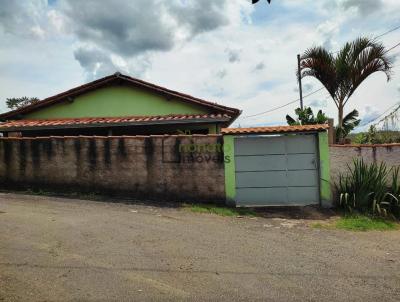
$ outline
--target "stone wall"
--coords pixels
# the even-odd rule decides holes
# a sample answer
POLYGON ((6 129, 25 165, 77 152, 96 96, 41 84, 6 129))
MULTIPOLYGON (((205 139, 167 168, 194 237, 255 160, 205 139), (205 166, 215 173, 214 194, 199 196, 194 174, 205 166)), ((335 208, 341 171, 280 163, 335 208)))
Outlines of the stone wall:
POLYGON ((331 183, 333 184, 338 181, 340 173, 347 173, 347 164, 352 164, 354 158, 363 158, 365 162, 369 163, 376 162, 385 162, 389 168, 400 166, 400 144, 388 144, 384 145, 331 145, 330 148, 331 183))
POLYGON ((223 143, 222 137, 217 135, 192 136, 95 137, 59 137, 37 138, 0 138, 0 189, 40 189, 48 191, 77 192, 85 192, 124 196, 141 199, 158 200, 162 201, 167 200, 187 202, 196 201, 223 202, 225 198, 224 173, 224 157, 221 147, 223 143))

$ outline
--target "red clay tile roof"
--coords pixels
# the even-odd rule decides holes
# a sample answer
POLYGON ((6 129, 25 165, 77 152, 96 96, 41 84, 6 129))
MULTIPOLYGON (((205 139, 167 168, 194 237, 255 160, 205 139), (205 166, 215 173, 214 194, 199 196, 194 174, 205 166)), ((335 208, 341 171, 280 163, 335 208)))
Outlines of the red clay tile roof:
POLYGON ((123 75, 117 72, 117 73, 77 87, 51 97, 47 98, 36 103, 16 110, 0 114, 0 119, 6 120, 7 119, 12 119, 19 115, 28 113, 55 103, 63 102, 87 92, 109 85, 116 84, 125 84, 146 89, 165 96, 168 98, 175 98, 182 101, 207 107, 216 113, 230 114, 231 118, 231 122, 238 117, 242 111, 238 109, 220 105, 212 102, 203 100, 192 96, 175 91, 125 75, 123 75))
POLYGON ((200 114, 198 115, 174 115, 152 116, 113 117, 101 117, 79 118, 50 119, 32 120, 14 120, 0 123, 0 130, 20 129, 39 128, 68 127, 72 128, 75 126, 107 126, 130 125, 156 124, 169 123, 188 123, 192 121, 195 122, 215 122, 217 121, 226 122, 230 120, 231 116, 224 114, 200 114))
POLYGON ((222 134, 270 134, 287 133, 306 132, 310 132, 323 131, 328 129, 330 127, 326 124, 316 124, 318 125, 313 125, 291 126, 281 126, 265 127, 243 128, 226 128, 222 129, 222 134))

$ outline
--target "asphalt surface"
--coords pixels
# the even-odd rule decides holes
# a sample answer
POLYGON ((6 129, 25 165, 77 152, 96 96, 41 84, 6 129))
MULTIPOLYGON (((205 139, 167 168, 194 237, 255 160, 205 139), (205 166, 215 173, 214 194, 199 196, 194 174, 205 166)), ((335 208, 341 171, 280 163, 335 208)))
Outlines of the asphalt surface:
POLYGON ((49 197, 7 194, 0 194, 0 301, 322 301, 400 301, 400 231, 357 233, 333 230, 320 230, 309 227, 310 221, 298 219, 221 217, 213 215, 191 213, 187 209, 133 204, 120 204, 49 197))

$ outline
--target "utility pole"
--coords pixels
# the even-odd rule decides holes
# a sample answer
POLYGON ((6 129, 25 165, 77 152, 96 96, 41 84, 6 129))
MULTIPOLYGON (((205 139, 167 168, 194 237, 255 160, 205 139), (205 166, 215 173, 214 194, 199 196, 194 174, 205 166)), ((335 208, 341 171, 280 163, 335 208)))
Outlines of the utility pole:
POLYGON ((301 58, 300 54, 297 55, 298 65, 298 79, 299 85, 300 101, 300 107, 302 111, 303 109, 303 98, 302 87, 301 70, 301 66, 300 61, 301 63, 301 58))

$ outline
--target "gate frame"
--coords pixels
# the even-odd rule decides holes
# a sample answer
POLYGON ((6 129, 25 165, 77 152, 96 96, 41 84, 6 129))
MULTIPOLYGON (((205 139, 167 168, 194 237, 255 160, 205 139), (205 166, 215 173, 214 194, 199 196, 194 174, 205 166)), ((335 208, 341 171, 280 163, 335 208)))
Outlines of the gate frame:
MULTIPOLYGON (((288 131, 277 133, 264 133, 247 134, 253 136, 258 135, 262 135, 264 136, 270 134, 278 135, 297 134, 312 134, 316 136, 317 144, 317 153, 319 165, 318 164, 319 186, 319 205, 323 207, 332 207, 331 185, 330 178, 330 162, 329 155, 328 132, 324 129, 321 131, 304 131, 295 133, 288 131)), ((226 204, 233 206, 238 206, 236 203, 236 177, 235 173, 236 169, 235 160, 235 151, 234 142, 235 138, 239 136, 244 137, 247 133, 237 133, 235 134, 224 134, 223 138, 224 142, 224 152, 225 158, 229 158, 229 160, 225 160, 224 168, 225 172, 225 186, 226 204)))

